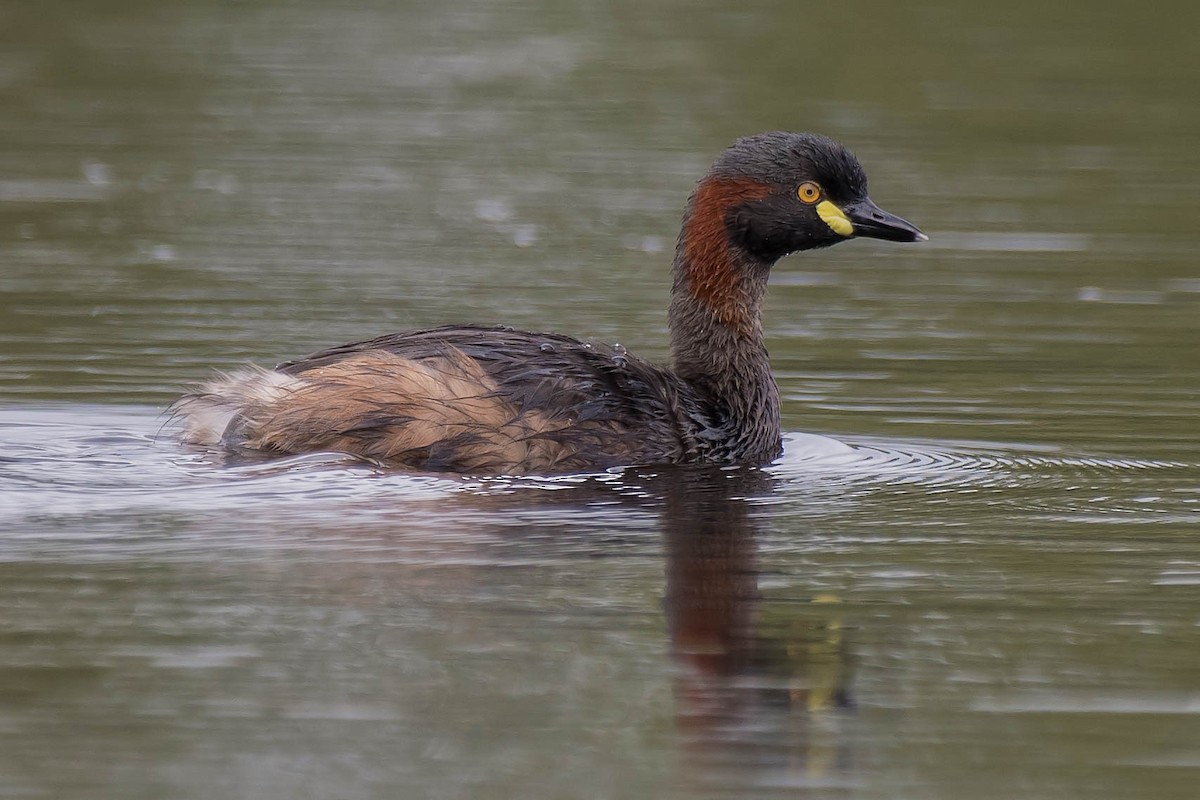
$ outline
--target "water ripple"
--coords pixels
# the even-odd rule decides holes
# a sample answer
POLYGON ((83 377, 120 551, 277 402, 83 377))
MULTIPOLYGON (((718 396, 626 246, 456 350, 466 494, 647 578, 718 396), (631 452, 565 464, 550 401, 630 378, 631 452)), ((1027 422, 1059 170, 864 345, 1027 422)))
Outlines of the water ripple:
MULTIPOLYGON (((514 496, 526 506, 587 505, 591 515, 618 501, 626 507, 657 497, 644 469, 553 477, 481 478, 397 473, 334 454, 314 454, 257 462, 223 463, 217 454, 182 449, 170 435, 160 435, 161 417, 147 409, 75 407, 46 410, 8 409, 0 426, 0 520, 58 519, 135 512, 182 516, 241 508, 248 515, 273 520, 338 521, 348 512, 360 515, 438 515, 451 495, 496 499, 514 496)), ((1037 448, 997 443, 832 438, 795 432, 786 437, 785 456, 765 471, 773 483, 752 501, 783 515, 836 513, 848 504, 885 500, 893 514, 937 508, 936 520, 948 525, 982 506, 1058 518, 1125 522, 1174 518, 1195 523, 1200 517, 1200 466, 1191 463, 1062 454, 1037 448)), ((454 512, 463 514, 468 504, 459 503, 454 512)))
POLYGON ((924 502, 943 502, 946 494, 954 494, 960 504, 973 495, 977 502, 1019 510, 1045 512, 1059 519, 1086 515, 1129 523, 1133 515, 1154 515, 1157 522, 1170 513, 1190 522, 1200 521, 1200 464, 1179 461, 1115 458, 1055 453, 1042 448, 986 442, 933 442, 910 440, 849 439, 841 441, 808 434, 790 434, 786 439, 785 456, 770 470, 794 484, 806 485, 821 494, 848 498, 890 489, 913 488, 921 491, 910 496, 924 502))

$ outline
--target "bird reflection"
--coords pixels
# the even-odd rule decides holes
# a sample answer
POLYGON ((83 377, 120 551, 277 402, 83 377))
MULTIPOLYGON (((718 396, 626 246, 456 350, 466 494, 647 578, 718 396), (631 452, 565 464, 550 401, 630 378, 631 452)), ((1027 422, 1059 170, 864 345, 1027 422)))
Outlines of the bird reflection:
MULTIPOLYGON (((777 534, 770 520, 779 518, 755 502, 779 494, 776 478, 758 469, 679 466, 631 469, 611 479, 583 480, 552 492, 532 484, 480 484, 493 492, 471 491, 379 506, 380 519, 356 527, 330 522, 277 534, 290 546, 304 537, 313 544, 257 584, 304 587, 287 595, 361 607, 369 619, 382 602, 388 623, 370 635, 407 659, 440 671, 425 685, 444 687, 428 723, 444 741, 459 742, 476 731, 457 728, 461 719, 484 720, 479 730, 509 730, 512 693, 549 690, 545 686, 563 665, 551 659, 543 672, 516 672, 501 658, 488 666, 491 682, 459 685, 454 661, 476 664, 480 653, 530 651, 530 658, 559 651, 561 643, 547 644, 548 637, 569 636, 585 625, 625 633, 624 617, 592 617, 598 599, 619 598, 623 607, 640 607, 642 596, 602 587, 611 568, 640 588, 656 578, 643 572, 658 556, 646 519, 658 518, 665 573, 663 599, 674 696, 674 733, 656 743, 679 751, 681 796, 744 796, 782 791, 833 798, 853 791, 851 672, 841 606, 835 598, 804 592, 804 575, 771 575, 772 556, 762 554, 763 543, 777 534), (528 624, 543 615, 547 596, 535 580, 581 558, 574 573, 595 581, 567 594, 591 599, 591 605, 542 627, 528 624), (635 553, 627 565, 595 558, 635 553)), ((546 727, 546 715, 586 711, 588 701, 577 699, 577 678, 566 678, 560 704, 541 708, 524 705, 529 726, 546 727)), ((410 671, 385 672, 387 693, 406 698, 414 691, 410 671)), ((641 625, 631 640, 641 653, 657 651, 655 626, 641 625)), ((634 688, 619 684, 599 687, 603 698, 634 688)), ((611 657, 583 648, 580 659, 611 657)), ((582 712, 573 725, 595 724, 582 712)), ((649 682, 656 685, 659 671, 652 667, 649 682)))
POLYGON ((662 521, 666 555, 665 608, 670 638, 670 651, 677 668, 675 683, 677 726, 683 742, 686 781, 712 788, 713 783, 744 786, 758 783, 795 788, 820 786, 823 792, 849 786, 850 759, 841 730, 851 707, 848 660, 836 598, 825 596, 800 601, 766 600, 760 587, 759 535, 750 506, 752 497, 766 493, 774 479, 759 470, 712 469, 661 475, 664 498, 662 521))

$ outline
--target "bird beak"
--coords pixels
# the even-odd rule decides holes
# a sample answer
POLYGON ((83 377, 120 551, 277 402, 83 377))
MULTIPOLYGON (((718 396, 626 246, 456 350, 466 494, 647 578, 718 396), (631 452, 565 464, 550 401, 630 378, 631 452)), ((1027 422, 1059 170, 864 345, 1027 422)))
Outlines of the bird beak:
POLYGON ((928 237, 916 227, 905 220, 881 209, 868 198, 843 206, 842 211, 853 227, 852 236, 857 236, 899 242, 919 242, 928 241, 928 237))

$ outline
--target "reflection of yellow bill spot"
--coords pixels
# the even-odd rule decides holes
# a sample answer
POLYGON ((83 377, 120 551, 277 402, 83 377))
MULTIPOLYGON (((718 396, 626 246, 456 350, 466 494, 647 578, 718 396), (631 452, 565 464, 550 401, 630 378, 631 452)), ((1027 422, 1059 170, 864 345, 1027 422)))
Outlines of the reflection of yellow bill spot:
POLYGON ((816 207, 818 215, 835 233, 845 237, 851 236, 854 231, 852 223, 842 210, 830 201, 826 200, 819 203, 816 207))

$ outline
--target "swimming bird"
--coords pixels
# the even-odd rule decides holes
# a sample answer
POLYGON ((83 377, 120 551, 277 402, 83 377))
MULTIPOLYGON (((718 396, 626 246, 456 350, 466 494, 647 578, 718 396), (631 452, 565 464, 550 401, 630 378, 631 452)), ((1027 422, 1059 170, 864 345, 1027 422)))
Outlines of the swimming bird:
POLYGON ((860 236, 906 243, 928 239, 914 225, 877 207, 867 196, 867 177, 855 156, 831 139, 811 133, 771 132, 740 138, 721 153, 687 200, 674 257, 669 319, 672 364, 659 367, 613 346, 557 334, 475 325, 454 325, 392 334, 327 349, 271 369, 251 368, 213 378, 178 400, 171 410, 185 421, 185 442, 265 455, 334 451, 409 470, 476 474, 545 474, 592 471, 623 465, 702 462, 762 466, 781 455, 780 398, 763 338, 761 307, 772 265, 789 253, 826 247, 860 236))

